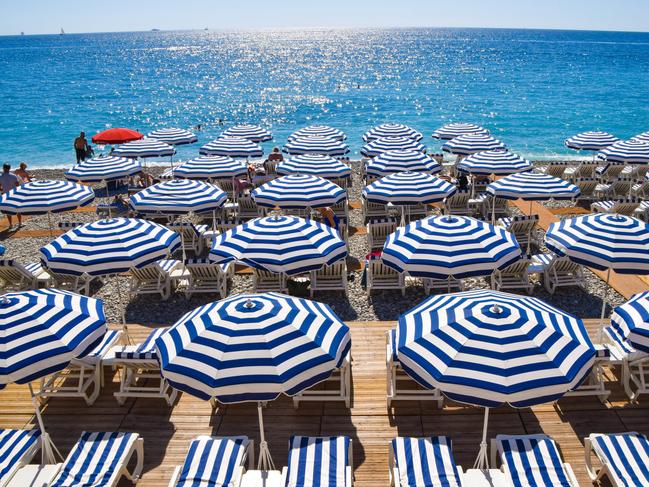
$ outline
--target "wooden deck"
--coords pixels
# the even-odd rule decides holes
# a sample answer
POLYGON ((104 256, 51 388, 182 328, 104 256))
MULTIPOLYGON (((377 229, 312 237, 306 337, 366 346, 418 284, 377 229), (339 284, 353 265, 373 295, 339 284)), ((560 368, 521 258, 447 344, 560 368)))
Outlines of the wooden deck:
MULTIPOLYGON (((385 398, 386 385, 384 335, 394 322, 350 322, 353 339, 353 407, 349 410, 337 403, 304 403, 295 411, 289 398, 282 398, 268 405, 264 412, 268 439, 276 465, 285 465, 287 458, 287 441, 291 434, 323 435, 345 434, 353 438, 356 486, 384 486, 388 484, 388 441, 396 435, 448 435, 453 437, 456 460, 466 468, 470 468, 477 453, 483 416, 481 410, 449 403, 440 411, 433 408, 431 403, 405 402, 397 403, 391 412, 387 410, 385 398)), ((107 375, 107 385, 95 405, 87 408, 81 400, 59 398, 51 399, 44 409, 45 424, 58 447, 66 454, 83 430, 119 430, 140 432, 145 441, 145 472, 139 486, 166 486, 174 467, 182 462, 191 439, 199 434, 226 435, 246 434, 257 440, 258 432, 255 404, 245 404, 224 407, 213 413, 208 403, 182 393, 172 409, 161 400, 130 400, 121 408, 112 397, 117 385, 107 375)), ((610 403, 602 405, 594 398, 563 399, 558 404, 520 410, 505 408, 492 411, 489 434, 507 433, 516 434, 545 432, 556 439, 566 461, 571 463, 582 485, 591 485, 584 470, 582 440, 587 433, 635 430, 649 434, 648 400, 641 398, 641 405, 630 405, 617 383, 610 383, 613 392, 610 403)), ((31 402, 26 387, 13 385, 0 392, 0 428, 19 428, 32 424, 31 402)), ((149 328, 131 324, 129 330, 136 341, 148 334, 149 328)), ((588 325, 590 333, 595 334, 598 321, 590 320, 588 325)))

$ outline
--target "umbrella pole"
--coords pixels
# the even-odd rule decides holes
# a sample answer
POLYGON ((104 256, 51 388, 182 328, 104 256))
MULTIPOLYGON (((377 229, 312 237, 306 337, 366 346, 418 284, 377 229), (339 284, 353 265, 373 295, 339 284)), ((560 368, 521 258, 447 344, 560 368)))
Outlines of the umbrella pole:
POLYGON ((49 232, 51 238, 53 235, 52 224, 51 217, 51 213, 49 210, 47 213, 48 217, 48 220, 49 232))
POLYGON ((402 227, 406 225, 405 218, 405 208, 402 204, 401 209, 401 219, 400 226, 402 226, 402 227))
POLYGON ((494 195, 492 195, 492 214, 491 223, 494 224, 495 224, 495 210, 496 196, 494 195))
POLYGON ((64 459, 52 441, 45 429, 40 410, 40 405, 34 393, 31 382, 28 384, 31 396, 32 403, 34 407, 36 419, 41 433, 41 452, 42 454, 41 465, 57 463, 57 455, 60 460, 64 459))
POLYGON ((265 438, 263 416, 262 407, 262 403, 258 401, 258 415, 260 431, 260 455, 258 461, 257 469, 267 471, 271 470, 275 470, 274 462, 273 461, 265 438))
POLYGON ((474 464, 474 469, 487 470, 489 469, 489 465, 487 443, 487 436, 489 413, 489 408, 485 408, 482 439, 480 444, 480 448, 477 459, 474 464))
MULTIPOLYGON (((130 337, 128 333, 125 316, 125 308, 121 310, 122 330, 124 334, 124 343, 129 346, 131 343, 130 337)), ((116 287, 118 296, 118 300, 121 305, 122 302, 122 295, 121 284, 119 280, 119 274, 116 274, 116 287)))
POLYGON ((610 270, 610 266, 607 271, 606 280, 606 288, 604 291, 604 295, 602 301, 602 306, 600 320, 600 325, 598 333, 598 338, 601 343, 603 327, 604 329, 604 323, 606 307, 607 303, 608 291, 609 282, 611 269, 610 270))

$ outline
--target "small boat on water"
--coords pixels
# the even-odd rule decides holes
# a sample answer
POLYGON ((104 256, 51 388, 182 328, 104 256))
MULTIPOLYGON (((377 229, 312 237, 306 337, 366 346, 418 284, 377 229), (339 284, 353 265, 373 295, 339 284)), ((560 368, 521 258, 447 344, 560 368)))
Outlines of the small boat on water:
POLYGON ((60 34, 60 35, 64 35, 65 33, 64 29, 62 28, 61 27, 60 34))

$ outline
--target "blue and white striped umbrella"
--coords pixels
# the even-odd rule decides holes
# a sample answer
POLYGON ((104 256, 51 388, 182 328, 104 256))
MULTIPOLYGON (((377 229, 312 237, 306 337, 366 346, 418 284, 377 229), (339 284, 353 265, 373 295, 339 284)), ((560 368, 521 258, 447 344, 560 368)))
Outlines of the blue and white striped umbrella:
POLYGON ((176 388, 206 400, 214 398, 223 403, 275 400, 280 394, 294 395, 328 378, 335 369, 340 366, 351 346, 349 329, 325 304, 275 293, 234 296, 202 306, 186 314, 156 341, 163 376, 176 388))
POLYGON ((342 156, 350 152, 347 144, 342 141, 327 137, 319 136, 307 136, 289 140, 283 148, 283 152, 293 155, 310 154, 317 154, 333 156, 342 156))
POLYGON ((633 347, 642 352, 649 353, 649 292, 645 291, 634 295, 625 303, 615 308, 614 312, 611 316, 611 325, 617 332, 631 343, 633 347))
POLYGON ((173 169, 173 176, 181 178, 194 179, 225 179, 245 175, 247 174, 247 165, 242 161, 235 161, 232 157, 226 156, 200 156, 200 157, 186 161, 173 169))
POLYGON ((434 174, 441 172, 442 166, 425 153, 417 150, 405 149, 407 150, 392 150, 384 152, 373 158, 367 166, 366 171, 368 175, 380 176, 384 176, 388 174, 406 171, 425 172, 425 173, 434 174))
POLYGON ((228 195, 216 186, 204 182, 185 179, 186 180, 174 180, 162 182, 146 188, 130 197, 129 206, 135 211, 147 214, 156 214, 173 215, 213 211, 223 206, 228 195))
POLYGON ((587 131, 573 136, 565 140, 566 147, 577 150, 599 151, 619 141, 620 139, 606 132, 600 131, 587 131))
POLYGON ((12 215, 20 214, 25 215, 37 215, 67 211, 87 205, 93 201, 95 196, 94 191, 89 187, 76 183, 63 181, 45 180, 38 180, 21 185, 3 194, 0 199, 0 211, 5 214, 12 215))
POLYGON ((247 139, 238 137, 221 137, 212 141, 201 147, 199 151, 201 155, 216 156, 227 156, 237 158, 262 157, 263 153, 262 148, 257 144, 247 139))
POLYGON ((527 171, 533 169, 533 164, 529 161, 517 155, 506 150, 497 149, 499 150, 492 150, 479 152, 469 155, 458 164, 457 169, 467 173, 481 175, 489 175, 493 174, 500 175, 505 175, 527 171))
POLYGON ((422 140, 423 136, 421 133, 406 125, 397 123, 386 123, 374 127, 363 135, 363 140, 368 143, 381 138, 390 137, 403 137, 418 141, 422 140))
POLYGON ((247 139, 253 142, 257 143, 269 141, 273 138, 271 132, 258 125, 248 124, 238 124, 226 129, 222 134, 222 136, 235 137, 247 139))
POLYGON ((304 174, 317 176, 328 179, 348 178, 351 174, 351 168, 346 164, 330 156, 315 154, 305 154, 301 155, 292 156, 287 160, 281 162, 277 165, 276 170, 278 175, 300 174, 304 174))
POLYGON ((274 216, 251 220, 217 236, 213 242, 209 257, 215 263, 226 263, 232 261, 239 261, 251 267, 289 275, 297 275, 312 270, 316 270, 345 258, 347 252, 345 242, 341 240, 336 230, 319 222, 290 216, 274 216))
POLYGON ((567 256, 574 262, 601 270, 613 270, 619 273, 628 274, 649 274, 649 225, 637 219, 627 216, 615 214, 591 214, 563 220, 551 224, 546 233, 545 238, 546 247, 561 256, 567 256))
POLYGON ((598 158, 611 162, 626 163, 649 164, 649 144, 641 141, 631 139, 633 140, 621 141, 617 142, 610 146, 600 151, 597 155, 598 158))
POLYGON ((69 171, 64 174, 65 178, 72 181, 88 183, 112 181, 128 177, 136 174, 142 171, 142 167, 138 160, 108 155, 110 156, 99 156, 85 161, 76 165, 69 171))
POLYGON ((450 277, 457 279, 491 274, 493 270, 506 267, 520 258, 521 254, 520 246, 513 235, 502 228, 470 217, 449 216, 433 216, 418 220, 398 229, 387 238, 382 254, 382 259, 385 264, 400 272, 407 272, 410 276, 437 279, 446 279, 450 277))
POLYGON ((383 177, 364 188, 362 195, 369 202, 384 204, 390 203, 398 206, 435 203, 453 195, 458 190, 455 185, 428 174, 415 172, 399 172, 383 177))
POLYGON ((551 306, 536 298, 485 290, 473 291, 433 296, 400 317, 396 335, 396 344, 399 361, 407 373, 424 387, 439 389, 452 400, 488 408, 508 404, 517 407, 526 407, 554 401, 580 384, 592 368, 595 352, 583 323, 580 319, 551 306))
POLYGON ((498 149, 505 149, 505 144, 489 135, 485 134, 465 134, 457 137, 445 143, 442 147, 443 151, 458 155, 468 155, 480 152, 498 149))
POLYGON ((188 130, 176 128, 163 128, 150 132, 146 137, 160 141, 172 146, 190 144, 197 142, 198 138, 194 133, 188 130))
POLYGON ((473 134, 489 135, 489 131, 481 126, 470 123, 451 123, 443 126, 433 132, 432 137, 437 139, 450 140, 462 135, 473 134))
POLYGON ((146 220, 131 218, 115 218, 95 221, 72 229, 41 248, 41 260, 45 267, 59 273, 77 276, 100 276, 125 272, 132 268, 140 268, 168 256, 180 246, 180 235, 163 226, 146 220))
POLYGON ((173 156, 176 152, 173 146, 170 145, 158 140, 149 138, 145 138, 143 139, 137 140, 120 145, 112 151, 112 155, 121 157, 134 158, 143 158, 158 157, 173 156))
POLYGON ((388 151, 401 150, 410 150, 423 153, 425 149, 424 145, 414 139, 405 137, 386 137, 382 138, 376 139, 366 144, 360 151, 363 156, 368 157, 373 157, 378 156, 388 151))
POLYGON ((332 206, 348 197, 346 190, 327 180, 316 176, 296 174, 280 177, 264 184, 252 191, 251 196, 258 206, 273 208, 320 208, 332 206))
POLYGON ((507 176, 488 185, 486 191, 493 196, 506 199, 541 200, 547 200, 551 199, 560 200, 568 200, 573 199, 579 196, 580 192, 578 187, 562 179, 543 174, 528 172, 524 172, 507 176))
POLYGON ((102 301, 57 289, 43 289, 22 292, 10 293, 0 296, 0 369, 0 390, 10 383, 25 384, 64 369, 72 359, 79 357, 103 337, 107 330, 102 301))
POLYGON ((633 137, 632 140, 641 141, 639 142, 649 143, 649 131, 645 132, 644 132, 633 137))
POLYGON ((325 125, 311 125, 298 130, 292 133, 288 138, 289 141, 299 138, 314 136, 319 136, 331 138, 340 141, 346 140, 347 136, 342 130, 325 125))

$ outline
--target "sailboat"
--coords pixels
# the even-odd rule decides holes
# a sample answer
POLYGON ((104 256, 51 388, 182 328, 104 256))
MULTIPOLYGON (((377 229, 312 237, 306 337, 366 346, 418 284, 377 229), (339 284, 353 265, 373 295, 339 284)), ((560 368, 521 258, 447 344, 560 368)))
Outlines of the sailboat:
POLYGON ((62 29, 64 28, 61 28, 60 33, 60 35, 64 35, 65 33, 66 32, 62 29))

